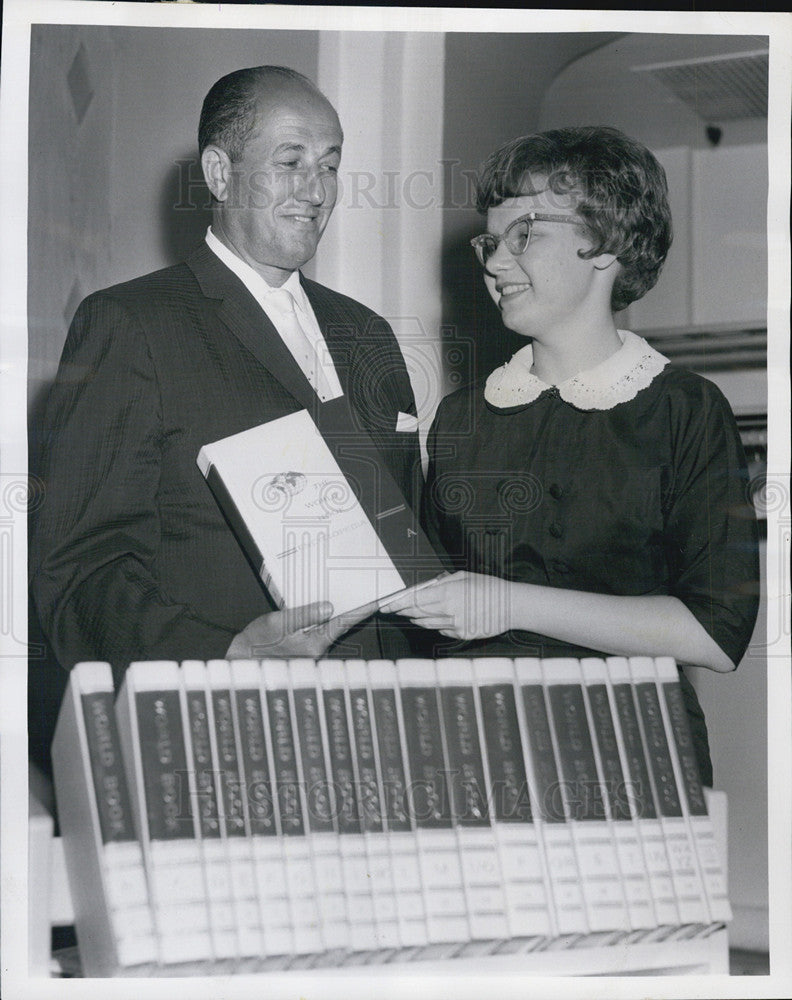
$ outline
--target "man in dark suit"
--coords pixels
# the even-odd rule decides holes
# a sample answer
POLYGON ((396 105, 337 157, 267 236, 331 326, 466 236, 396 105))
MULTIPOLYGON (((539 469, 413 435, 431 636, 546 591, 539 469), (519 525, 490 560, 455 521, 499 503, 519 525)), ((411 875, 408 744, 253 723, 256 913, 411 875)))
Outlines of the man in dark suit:
POLYGON ((333 610, 324 604, 277 612, 226 523, 197 466, 196 457, 202 445, 307 407, 321 429, 327 413, 341 433, 330 446, 357 449, 361 470, 387 468, 414 507, 420 472, 415 404, 403 358, 388 323, 361 304, 301 276, 298 269, 313 257, 336 200, 338 168, 343 138, 336 111, 309 80, 289 69, 261 67, 232 73, 216 83, 204 100, 199 131, 202 168, 213 199, 213 221, 204 244, 181 264, 93 294, 77 309, 46 411, 48 436, 42 473, 46 494, 34 527, 31 552, 32 591, 41 622, 62 667, 84 659, 109 660, 119 672, 132 660, 324 654, 332 642, 337 655, 404 655, 409 649, 375 615, 348 633, 350 623, 333 620, 318 630, 303 633, 302 628, 327 621, 333 610))

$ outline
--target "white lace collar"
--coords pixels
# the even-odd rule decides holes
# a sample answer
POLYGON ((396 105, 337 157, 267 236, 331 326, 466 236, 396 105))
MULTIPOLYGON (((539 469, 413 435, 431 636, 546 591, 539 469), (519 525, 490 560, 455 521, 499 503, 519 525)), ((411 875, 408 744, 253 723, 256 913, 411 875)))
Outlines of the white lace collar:
MULTIPOLYGON (((606 410, 634 398, 639 391, 647 387, 670 361, 654 349, 641 337, 629 331, 617 330, 623 345, 617 352, 597 365, 562 382, 556 387, 562 400, 582 410, 606 410)), ((487 380, 484 393, 486 401, 495 407, 504 409, 531 403, 552 387, 530 372, 533 361, 533 348, 530 344, 516 352, 506 364, 492 372, 487 380)))

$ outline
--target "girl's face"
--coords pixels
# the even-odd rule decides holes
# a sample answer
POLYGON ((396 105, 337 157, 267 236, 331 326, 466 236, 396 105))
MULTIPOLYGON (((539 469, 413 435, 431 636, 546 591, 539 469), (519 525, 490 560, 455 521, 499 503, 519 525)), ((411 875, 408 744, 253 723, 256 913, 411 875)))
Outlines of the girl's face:
MULTIPOLYGON (((578 257, 578 251, 588 249, 593 245, 581 228, 566 223, 534 221, 527 249, 515 257, 502 240, 487 262, 485 269, 485 284, 500 309, 505 327, 521 335, 542 338, 580 318, 585 318, 602 298, 596 259, 585 260, 578 257)), ((529 212, 575 217, 575 198, 569 195, 558 195, 548 189, 538 193, 510 198, 488 210, 487 217, 487 232, 499 237, 511 222, 529 212)))

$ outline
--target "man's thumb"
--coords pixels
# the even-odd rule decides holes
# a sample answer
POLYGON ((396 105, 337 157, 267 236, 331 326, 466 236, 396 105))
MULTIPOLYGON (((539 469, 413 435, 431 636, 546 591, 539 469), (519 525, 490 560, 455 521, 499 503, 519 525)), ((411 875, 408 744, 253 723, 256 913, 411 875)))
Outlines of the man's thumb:
POLYGON ((326 621, 333 616, 333 605, 329 602, 318 602, 312 604, 304 605, 290 610, 288 619, 289 631, 298 631, 326 621))

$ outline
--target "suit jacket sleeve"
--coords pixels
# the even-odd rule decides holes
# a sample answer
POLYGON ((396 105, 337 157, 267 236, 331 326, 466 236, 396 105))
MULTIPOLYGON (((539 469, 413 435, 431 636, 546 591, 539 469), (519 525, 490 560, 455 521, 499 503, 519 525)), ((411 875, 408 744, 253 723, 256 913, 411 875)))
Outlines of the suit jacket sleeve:
POLYGON ((31 587, 40 618, 60 663, 68 669, 81 659, 103 659, 123 668, 133 659, 178 658, 185 648, 200 649, 205 657, 222 656, 232 637, 231 630, 204 619, 189 605, 176 603, 161 589, 155 573, 155 558, 160 536, 157 501, 163 432, 160 388, 144 330, 117 298, 100 292, 83 302, 73 322, 45 416, 49 433, 42 469, 46 497, 38 512, 31 539, 31 587))

